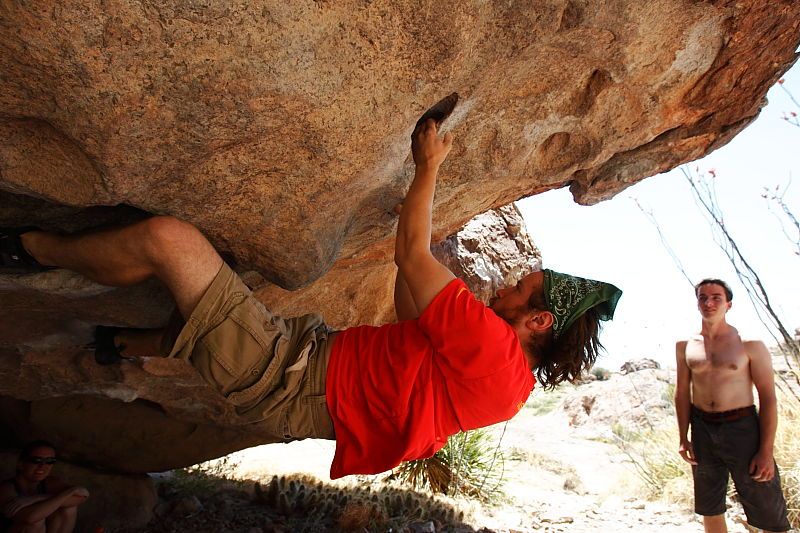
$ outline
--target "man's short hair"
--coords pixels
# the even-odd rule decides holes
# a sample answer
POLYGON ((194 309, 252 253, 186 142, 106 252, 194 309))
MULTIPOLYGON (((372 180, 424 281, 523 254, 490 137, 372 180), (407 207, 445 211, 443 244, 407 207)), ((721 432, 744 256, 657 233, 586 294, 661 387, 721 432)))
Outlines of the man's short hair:
POLYGON ((719 279, 713 278, 705 278, 694 286, 696 298, 699 294, 699 290, 702 286, 710 284, 715 284, 720 286, 723 288, 726 295, 727 301, 732 301, 733 297, 732 291, 729 285, 724 281, 719 279))

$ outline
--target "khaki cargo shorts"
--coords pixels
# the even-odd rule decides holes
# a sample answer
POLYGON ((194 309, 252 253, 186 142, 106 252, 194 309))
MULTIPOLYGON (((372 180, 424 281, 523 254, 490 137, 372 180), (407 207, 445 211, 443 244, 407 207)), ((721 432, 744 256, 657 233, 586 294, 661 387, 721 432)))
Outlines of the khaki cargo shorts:
POLYGON ((186 322, 175 312, 164 336, 163 353, 189 361, 205 380, 234 405, 243 423, 259 423, 259 429, 269 429, 279 441, 307 438, 335 438, 325 399, 325 377, 328 364, 326 347, 329 331, 319 315, 312 314, 286 319, 274 315, 255 298, 250 290, 225 263, 186 322))

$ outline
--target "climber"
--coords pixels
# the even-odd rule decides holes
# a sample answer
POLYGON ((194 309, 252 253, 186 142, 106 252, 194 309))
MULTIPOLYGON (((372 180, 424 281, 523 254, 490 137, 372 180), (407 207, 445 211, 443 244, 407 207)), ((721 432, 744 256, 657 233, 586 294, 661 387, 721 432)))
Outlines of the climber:
POLYGON ((599 352, 599 321, 611 319, 621 292, 615 286, 546 270, 530 273, 513 286, 499 291, 488 307, 430 253, 432 204, 438 171, 453 145, 452 134, 439 135, 438 128, 450 110, 419 122, 411 139, 416 174, 401 209, 396 238, 395 306, 398 322, 380 327, 359 326, 332 333, 317 314, 282 319, 268 312, 196 228, 171 216, 156 216, 125 227, 67 236, 30 229, 0 230, 0 249, 6 266, 32 270, 56 267, 71 269, 105 285, 126 286, 156 276, 174 295, 178 311, 165 329, 146 332, 99 326, 96 332, 96 360, 105 364, 134 356, 165 356, 185 359, 235 407, 242 423, 258 423, 260 430, 269 429, 278 441, 315 437, 337 440, 330 476, 383 472, 403 461, 431 456, 455 433, 508 420, 522 408, 537 379, 546 387, 574 380, 593 364, 599 352))

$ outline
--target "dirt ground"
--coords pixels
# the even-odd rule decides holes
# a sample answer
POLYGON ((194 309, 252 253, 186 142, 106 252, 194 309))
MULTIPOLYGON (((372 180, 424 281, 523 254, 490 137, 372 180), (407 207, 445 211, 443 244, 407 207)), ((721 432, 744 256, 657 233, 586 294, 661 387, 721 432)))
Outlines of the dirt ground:
MULTIPOLYGON (((557 406, 547 414, 537 415, 534 409, 525 409, 504 427, 500 425, 491 429, 497 439, 502 435, 505 483, 503 489, 505 496, 499 505, 483 506, 461 499, 454 503, 467 514, 465 521, 476 529, 485 528, 500 533, 526 533, 532 531, 573 532, 620 531, 627 530, 664 533, 703 532, 701 521, 689 509, 666 503, 646 501, 636 495, 642 494, 641 483, 629 461, 617 447, 597 437, 597 432, 570 426, 565 410, 557 406)), ((304 473, 329 482, 328 471, 334 449, 333 443, 324 441, 303 441, 289 444, 266 445, 235 453, 228 459, 237 477, 267 481, 274 475, 304 473)), ((733 508, 728 515, 729 532, 744 533, 748 530, 741 523, 741 512, 733 508)), ((360 476, 357 482, 378 484, 383 476, 360 476)))

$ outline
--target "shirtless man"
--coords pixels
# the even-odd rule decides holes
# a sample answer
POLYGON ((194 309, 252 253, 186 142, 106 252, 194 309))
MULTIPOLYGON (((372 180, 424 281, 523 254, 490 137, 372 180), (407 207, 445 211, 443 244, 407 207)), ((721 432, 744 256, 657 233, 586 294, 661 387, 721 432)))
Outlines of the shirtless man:
POLYGON ((56 453, 52 445, 44 441, 35 441, 25 446, 20 453, 16 474, 12 479, 0 482, 0 510, 3 516, 2 532, 15 533, 71 533, 74 529, 77 517, 77 507, 86 501, 89 495, 85 488, 68 486, 50 474, 56 461, 56 453))
POLYGON ((786 504, 781 490, 778 470, 773 457, 773 448, 777 423, 777 408, 770 354, 761 340, 741 340, 737 330, 726 322, 726 314, 732 303, 732 291, 726 283, 717 279, 704 279, 695 286, 698 308, 702 316, 701 332, 676 344, 677 378, 675 401, 680 440, 679 454, 692 465, 695 497, 695 512, 703 516, 705 532, 727 532, 724 516, 728 477, 730 472, 750 526, 766 531, 784 532, 789 529, 786 504), (754 403, 753 386, 758 390, 759 408, 757 413, 754 403), (691 441, 686 435, 691 425, 691 441))

